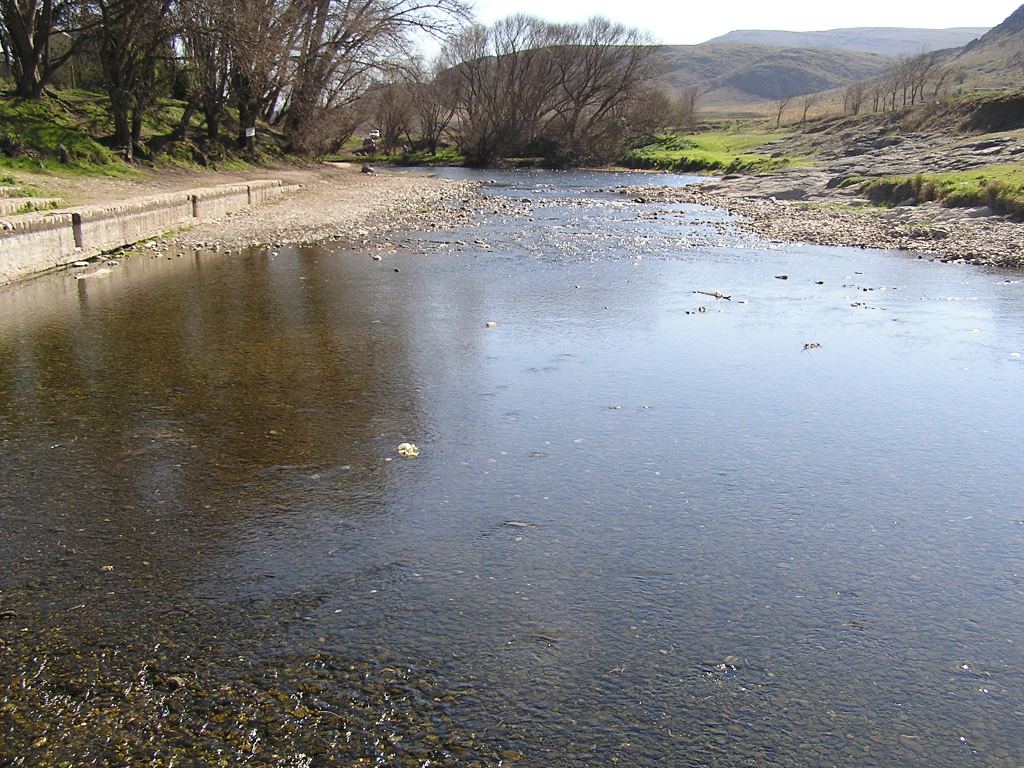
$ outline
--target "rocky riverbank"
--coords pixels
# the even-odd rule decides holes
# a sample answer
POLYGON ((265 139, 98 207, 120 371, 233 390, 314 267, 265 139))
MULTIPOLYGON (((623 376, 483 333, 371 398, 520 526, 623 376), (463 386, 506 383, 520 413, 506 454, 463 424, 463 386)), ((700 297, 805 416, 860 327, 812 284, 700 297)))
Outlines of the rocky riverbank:
POLYGON ((727 209, 739 218, 736 227, 774 240, 824 245, 906 250, 941 261, 959 261, 1016 268, 1024 267, 1024 224, 994 214, 989 208, 943 207, 936 203, 909 199, 893 209, 873 207, 858 192, 864 181, 873 179, 982 172, 989 167, 1010 168, 1024 158, 1024 132, 981 122, 968 106, 942 109, 928 107, 908 112, 826 118, 811 122, 790 135, 763 145, 758 151, 774 157, 802 158, 805 162, 768 174, 727 176, 683 189, 627 189, 624 193, 653 202, 693 203, 727 209))
MULTIPOLYGON (((728 210, 735 218, 734 227, 775 241, 911 251, 930 259, 1024 268, 1024 225, 982 209, 945 208, 934 203, 885 209, 870 206, 852 190, 829 186, 827 168, 794 168, 780 173, 712 179, 690 187, 630 186, 619 191, 644 205, 695 204, 728 210)), ((486 212, 475 182, 444 180, 419 172, 384 171, 372 174, 361 173, 358 166, 327 164, 281 174, 288 182, 302 186, 298 192, 216 221, 206 222, 168 238, 164 245, 171 248, 235 249, 340 240, 369 243, 392 231, 444 229, 464 225, 486 212)), ((164 186, 187 183, 184 179, 161 180, 164 186)))
POLYGON ((317 174, 307 176, 298 192, 255 208, 241 211, 221 221, 204 223, 179 234, 169 240, 169 245, 184 248, 239 248, 346 240, 356 242, 400 229, 426 230, 451 227, 466 222, 474 215, 476 183, 442 180, 420 173, 385 172, 365 174, 356 166, 326 165, 317 174))
POLYGON ((824 195, 812 200, 785 200, 777 197, 793 184, 794 178, 790 173, 784 180, 777 177, 746 177, 716 181, 684 188, 627 187, 620 191, 643 204, 696 204, 725 209, 735 216, 737 228, 780 242, 799 242, 820 245, 905 250, 940 261, 956 261, 1024 269, 1024 225, 979 209, 951 209, 931 203, 913 207, 875 208, 840 192, 833 196, 824 195))

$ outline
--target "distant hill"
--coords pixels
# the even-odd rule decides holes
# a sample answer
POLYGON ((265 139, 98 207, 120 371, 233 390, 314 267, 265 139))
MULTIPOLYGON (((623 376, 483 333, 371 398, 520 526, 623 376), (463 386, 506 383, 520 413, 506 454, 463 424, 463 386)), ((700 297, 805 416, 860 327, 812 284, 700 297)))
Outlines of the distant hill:
POLYGON ((965 46, 961 51, 952 53, 948 58, 949 64, 957 68, 956 81, 964 91, 983 90, 1019 90, 1024 88, 1024 6, 1021 6, 1003 22, 978 39, 965 46))
POLYGON ((891 57, 952 48, 960 48, 988 32, 987 28, 924 29, 902 28, 866 27, 804 32, 761 30, 737 30, 709 41, 707 44, 751 44, 774 47, 857 51, 891 57))
POLYGON ((955 93, 1024 91, 1024 4, 999 25, 988 30, 981 28, 960 28, 940 30, 892 28, 855 28, 819 32, 737 31, 696 46, 666 46, 661 49, 665 82, 671 87, 698 86, 702 92, 700 107, 706 113, 736 116, 765 112, 766 105, 781 97, 823 92, 830 103, 840 98, 844 88, 852 82, 871 79, 887 73, 895 58, 934 50, 944 69, 948 67, 952 74, 946 82, 955 93))
POLYGON ((701 108, 715 111, 752 109, 760 112, 766 103, 781 97, 801 95, 836 88, 857 80, 873 77, 885 71, 891 63, 889 59, 873 54, 839 50, 776 48, 757 45, 704 43, 692 46, 665 46, 660 49, 665 83, 673 88, 698 87, 702 90, 701 108))

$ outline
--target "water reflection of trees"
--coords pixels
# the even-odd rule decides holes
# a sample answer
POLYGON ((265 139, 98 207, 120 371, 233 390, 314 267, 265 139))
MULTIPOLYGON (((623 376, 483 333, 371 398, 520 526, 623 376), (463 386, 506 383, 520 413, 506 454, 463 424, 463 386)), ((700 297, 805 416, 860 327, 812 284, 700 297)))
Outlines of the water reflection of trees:
POLYGON ((408 372, 409 341, 400 318, 389 318, 364 278, 362 261, 310 251, 200 261, 198 266, 172 264, 141 280, 128 275, 87 282, 77 297, 65 295, 67 282, 31 290, 22 299, 52 303, 22 314, 0 339, 0 393, 3 404, 0 436, 17 460, 17 472, 4 467, 6 491, 0 505, 18 530, 7 543, 19 551, 47 551, 54 525, 69 531, 79 553, 102 551, 107 561, 176 551, 187 570, 187 547, 204 550, 215 543, 202 538, 211 532, 231 537, 270 509, 300 513, 327 499, 344 513, 345 498, 376 499, 387 491, 387 475, 380 470, 380 456, 393 443, 392 434, 416 434, 421 417, 417 391, 408 372))

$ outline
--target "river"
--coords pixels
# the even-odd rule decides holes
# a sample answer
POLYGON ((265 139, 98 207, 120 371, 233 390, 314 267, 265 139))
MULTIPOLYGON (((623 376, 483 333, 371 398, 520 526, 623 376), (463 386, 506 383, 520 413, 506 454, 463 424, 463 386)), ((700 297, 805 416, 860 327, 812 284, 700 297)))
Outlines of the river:
POLYGON ((722 211, 638 202, 615 191, 626 184, 666 183, 661 175, 480 173, 489 206, 474 228, 398 235, 379 247, 290 247, 234 254, 136 255, 104 277, 78 281, 61 272, 0 290, 0 765, 575 766, 1019 766, 1024 758, 1024 358, 1024 274, 933 262, 906 254, 771 244, 735 232, 722 211), (395 452, 403 441, 419 446, 417 459, 395 452))

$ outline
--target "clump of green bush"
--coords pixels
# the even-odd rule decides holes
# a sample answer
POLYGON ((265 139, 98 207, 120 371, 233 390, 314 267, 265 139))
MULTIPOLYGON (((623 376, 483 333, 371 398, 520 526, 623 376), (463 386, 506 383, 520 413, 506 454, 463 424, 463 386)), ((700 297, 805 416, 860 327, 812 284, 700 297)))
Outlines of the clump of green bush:
POLYGON ((789 164, 789 160, 785 158, 778 159, 765 157, 736 157, 726 160, 698 155, 677 157, 662 157, 646 154, 635 150, 626 154, 622 162, 623 167, 645 170, 656 170, 676 172, 748 173, 771 172, 789 164))
POLYGON ((672 134, 658 137, 654 142, 627 152, 620 163, 626 167, 649 170, 659 170, 679 172, 742 173, 761 173, 772 172, 788 166, 802 164, 799 159, 782 155, 778 153, 768 154, 763 151, 764 145, 785 136, 778 133, 766 133, 740 128, 682 135, 672 134))
POLYGON ((1016 167, 994 167, 984 170, 937 175, 918 174, 913 176, 875 179, 863 183, 859 191, 873 202, 880 205, 917 204, 934 201, 948 207, 965 207, 988 206, 993 212, 1024 220, 1024 178, 1016 167))

